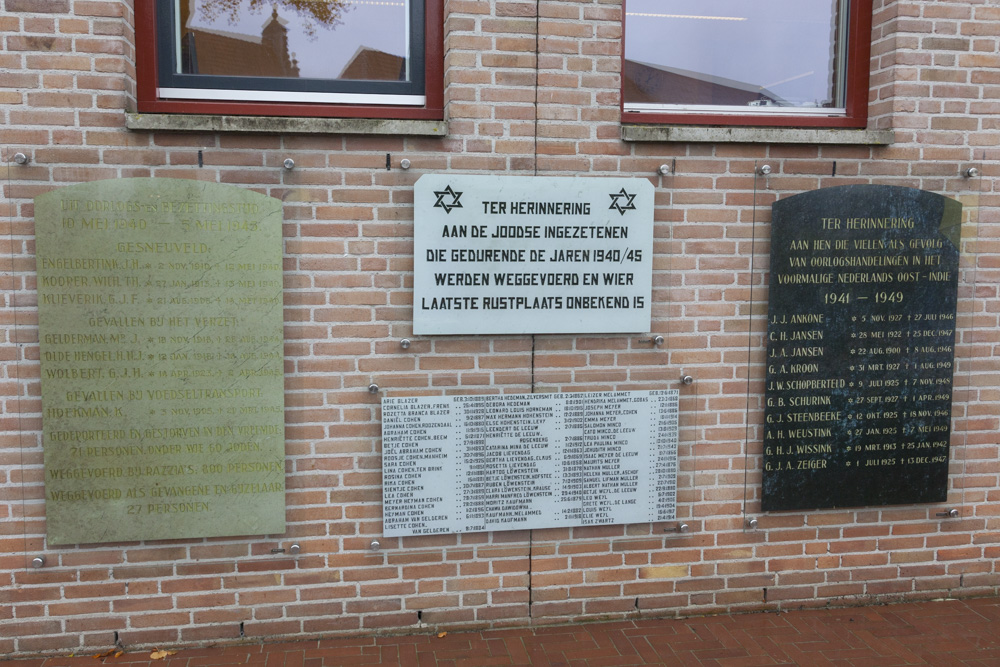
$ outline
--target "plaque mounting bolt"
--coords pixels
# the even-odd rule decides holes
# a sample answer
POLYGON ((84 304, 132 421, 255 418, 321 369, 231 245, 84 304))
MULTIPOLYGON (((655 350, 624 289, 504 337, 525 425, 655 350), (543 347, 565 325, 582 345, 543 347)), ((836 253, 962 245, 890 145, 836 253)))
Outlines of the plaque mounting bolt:
POLYGON ((379 390, 379 386, 375 383, 371 383, 368 388, 369 393, 373 394, 377 394, 379 390))
POLYGON ((772 167, 768 164, 762 164, 757 169, 758 174, 766 176, 772 173, 772 167))
POLYGON ((963 175, 968 178, 977 178, 980 174, 980 170, 975 167, 970 167, 964 170, 963 175))
POLYGON ((286 158, 283 162, 283 165, 286 170, 290 170, 294 169, 295 165, 295 164, 294 160, 290 158, 286 158))
POLYGON ((946 511, 937 513, 936 516, 946 518, 957 518, 959 515, 959 510, 954 508, 953 508, 946 511))
POLYGON ((694 380, 693 376, 686 374, 681 374, 680 380, 682 384, 687 385, 691 385, 694 380))
POLYGON ((378 540, 374 540, 369 544, 369 549, 374 552, 375 552, 379 551, 381 546, 379 541, 378 540))
POLYGON ((409 159, 403 158, 400 162, 400 167, 405 170, 409 169, 411 165, 411 161, 409 159))
POLYGON ((46 560, 44 556, 37 556, 32 559, 31 565, 35 569, 42 568, 45 564, 46 560))
POLYGON ((752 530, 756 530, 758 526, 758 520, 755 518, 751 518, 746 521, 746 527, 752 530))
POLYGON ((661 175, 669 175, 671 172, 671 166, 668 164, 662 164, 658 167, 657 172, 661 175))
POLYGON ((27 163, 28 159, 25 153, 17 152, 13 157, 13 159, 16 164, 23 165, 27 163))
POLYGON ((409 349, 411 345, 411 343, 410 339, 405 338, 401 340, 400 341, 400 347, 405 350, 405 349, 409 349))
POLYGON ((289 546, 288 551, 291 555, 296 555, 300 553, 301 549, 300 544, 296 543, 289 546))

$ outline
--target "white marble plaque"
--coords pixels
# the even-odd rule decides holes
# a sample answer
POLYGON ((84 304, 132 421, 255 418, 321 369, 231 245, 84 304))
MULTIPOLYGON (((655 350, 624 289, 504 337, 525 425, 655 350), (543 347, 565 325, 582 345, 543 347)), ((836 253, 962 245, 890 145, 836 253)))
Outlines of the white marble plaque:
POLYGON ((644 333, 650 329, 654 187, 646 179, 495 176, 440 174, 422 176, 415 185, 414 262, 414 334, 644 333))
POLYGON ((395 536, 665 521, 675 519, 678 427, 678 390, 653 391, 383 398, 382 407, 384 536, 395 536))

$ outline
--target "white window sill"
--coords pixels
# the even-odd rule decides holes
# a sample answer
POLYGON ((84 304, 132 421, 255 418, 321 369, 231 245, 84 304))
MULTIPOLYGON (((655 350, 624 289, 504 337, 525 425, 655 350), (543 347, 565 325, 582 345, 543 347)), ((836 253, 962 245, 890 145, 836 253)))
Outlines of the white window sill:
POLYGON ((425 120, 334 118, 273 117, 253 116, 126 113, 126 127, 131 130, 146 131, 188 131, 262 133, 392 135, 429 136, 447 136, 447 125, 445 121, 425 120))
POLYGON ((621 130, 622 141, 632 142, 747 143, 849 145, 891 145, 894 141, 894 132, 890 130, 864 130, 829 128, 801 129, 790 128, 710 127, 655 125, 622 125, 621 130))

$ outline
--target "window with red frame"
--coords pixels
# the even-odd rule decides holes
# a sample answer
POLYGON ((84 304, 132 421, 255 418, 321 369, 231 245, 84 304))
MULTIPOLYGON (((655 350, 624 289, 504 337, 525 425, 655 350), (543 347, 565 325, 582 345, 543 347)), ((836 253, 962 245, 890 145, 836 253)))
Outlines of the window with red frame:
POLYGON ((225 113, 332 116, 441 117, 441 0, 136 0, 140 112, 225 113))
POLYGON ((633 122, 657 122, 709 124, 864 127, 867 111, 871 18, 871 0, 663 0, 626 0, 624 22, 624 53, 622 74, 624 119, 633 122))

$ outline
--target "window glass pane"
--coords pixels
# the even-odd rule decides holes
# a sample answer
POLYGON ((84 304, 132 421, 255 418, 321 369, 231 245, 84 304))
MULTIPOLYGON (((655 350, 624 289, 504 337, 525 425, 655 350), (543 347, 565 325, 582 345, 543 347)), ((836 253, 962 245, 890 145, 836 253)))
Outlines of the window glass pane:
POLYGON ((827 109, 844 107, 843 52, 846 47, 846 0, 665 0, 627 0, 625 24, 625 59, 623 75, 626 103, 683 105, 691 107, 715 105, 753 107, 763 111, 770 107, 786 107, 827 109))
POLYGON ((391 81, 409 81, 409 0, 227 0, 177 0, 174 11, 179 34, 175 35, 176 73, 241 77, 259 77, 391 81))

